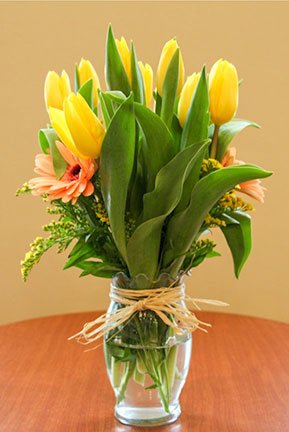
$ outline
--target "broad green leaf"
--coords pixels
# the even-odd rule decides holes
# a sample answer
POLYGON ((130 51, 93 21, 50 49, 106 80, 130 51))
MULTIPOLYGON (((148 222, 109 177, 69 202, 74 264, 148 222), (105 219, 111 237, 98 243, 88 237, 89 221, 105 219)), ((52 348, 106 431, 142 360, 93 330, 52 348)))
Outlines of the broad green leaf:
POLYGON ((179 121, 176 115, 174 114, 173 116, 171 128, 171 133, 172 133, 175 145, 176 151, 180 151, 181 145, 182 129, 179 123, 179 121))
POLYGON ((110 90, 118 90, 123 92, 127 96, 129 95, 131 90, 128 78, 126 73, 120 56, 118 50, 113 33, 111 25, 109 27, 107 35, 106 50, 106 69, 105 67, 106 75, 106 81, 110 90))
POLYGON ((111 279, 116 273, 124 270, 122 267, 117 264, 103 262, 99 261, 100 262, 94 261, 83 261, 75 264, 75 267, 79 268, 83 270, 79 277, 82 277, 88 275, 90 275, 98 277, 107 278, 111 279))
POLYGON ((206 73, 205 67, 203 67, 198 84, 195 90, 188 113, 188 114, 183 130, 181 144, 181 148, 183 148, 208 138, 209 116, 209 102, 206 73))
POLYGON ((40 129, 38 134, 38 138, 39 144, 43 153, 48 154, 49 154, 49 148, 50 150, 49 142, 47 138, 47 136, 51 135, 51 139, 55 139, 54 140, 58 139, 58 137, 54 130, 55 129, 51 129, 47 128, 48 129, 40 129))
POLYGON ((119 91, 105 91, 107 92, 103 92, 103 94, 111 99, 112 102, 116 102, 117 104, 121 104, 126 98, 126 97, 123 92, 119 91))
POLYGON ((136 165, 136 169, 132 177, 132 181, 130 191, 130 196, 129 203, 128 207, 131 218, 136 221, 138 220, 142 212, 143 204, 143 196, 146 191, 146 187, 143 176, 142 166, 140 162, 141 157, 141 153, 139 150, 139 155, 137 159, 136 165))
POLYGON ((170 128, 171 126, 173 116, 174 112, 174 107, 176 96, 177 89, 178 85, 179 71, 179 55, 180 57, 179 49, 177 49, 174 54, 168 67, 166 75, 164 81, 162 89, 161 115, 161 117, 165 124, 170 128))
POLYGON ((198 181, 200 177, 200 171, 203 160, 207 152, 210 141, 211 140, 207 140, 207 146, 203 146, 202 151, 199 151, 199 144, 197 143, 193 145, 195 149, 196 154, 198 151, 198 156, 195 160, 195 162, 185 182, 181 199, 178 205, 175 210, 175 213, 178 213, 184 210, 188 205, 190 201, 192 191, 195 185, 198 181))
MULTIPOLYGON (((145 176, 145 181, 147 185, 147 191, 153 190, 156 175, 163 166, 175 155, 178 150, 178 142, 174 140, 169 130, 159 116, 154 113, 148 108, 136 101, 134 104, 136 118, 140 126, 143 133, 143 137, 141 137, 142 169, 145 176)), ((101 94, 107 99, 109 99, 117 104, 121 104, 125 98, 124 94, 122 92, 110 91, 101 94)))
POLYGON ((99 97, 101 108, 102 114, 105 122, 106 128, 108 128, 112 117, 113 117, 113 109, 112 105, 111 100, 107 98, 107 97, 104 92, 99 92, 99 97))
POLYGON ((91 109, 93 109, 94 105, 93 94, 93 79, 90 79, 82 85, 78 91, 79 94, 84 98, 91 109))
MULTIPOLYGON (((207 82, 205 67, 203 67, 200 78, 192 99, 186 122, 183 131, 181 141, 181 149, 196 143, 199 143, 208 138, 209 114, 209 104, 207 82)), ((196 183, 199 179, 201 165, 208 148, 204 148, 204 151, 200 155, 199 159, 195 163, 185 183, 182 197, 175 212, 179 212, 185 209, 189 203, 192 191, 196 183)))
POLYGON ((170 161, 177 151, 171 134, 167 127, 159 116, 146 107, 138 103, 134 103, 136 118, 143 132, 145 139, 142 146, 142 151, 143 161, 147 178, 146 181, 148 191, 153 190, 156 176, 160 169, 170 161))
POLYGON ((198 235, 199 231, 206 216, 217 201, 228 191, 232 189, 238 184, 250 180, 258 178, 269 177, 272 173, 254 165, 247 165, 242 165, 220 169, 209 174, 200 180, 193 189, 189 206, 183 211, 175 215, 170 219, 167 230, 165 250, 163 262, 163 267, 168 268, 173 275, 177 274, 185 256, 191 245, 198 235))
POLYGON ((156 114, 160 116, 161 114, 162 98, 158 93, 156 90, 153 94, 154 95, 155 103, 155 110, 156 114))
POLYGON ((113 237, 120 253, 125 260, 127 259, 126 246, 125 219, 126 205, 129 184, 134 164, 135 140, 135 119, 133 107, 133 100, 132 95, 119 107, 112 119, 103 141, 100 162, 101 189, 110 222, 113 237))
POLYGON ((143 203, 143 196, 146 191, 146 186, 143 173, 144 173, 144 170, 142 154, 142 144, 145 139, 143 135, 139 138, 139 127, 136 122, 136 130, 135 153, 135 157, 133 170, 130 181, 128 198, 127 203, 127 208, 129 212, 130 217, 136 222, 139 218, 140 214, 142 213, 143 203))
POLYGON ((95 258, 97 257, 95 253, 95 251, 91 243, 87 243, 84 238, 80 238, 71 251, 69 255, 69 257, 68 261, 64 264, 64 269, 67 269, 86 259, 94 257, 95 258))
POLYGON ((59 151, 55 143, 55 141, 59 139, 57 135, 53 129, 47 128, 49 129, 40 129, 39 134, 39 141, 42 151, 47 154, 50 152, 52 158, 53 166, 56 178, 59 179, 63 176, 65 172, 67 167, 67 163, 62 156, 59 151))
POLYGON ((221 219, 224 219, 226 223, 226 227, 222 227, 221 229, 225 237, 232 254, 233 259, 234 263, 234 269, 236 277, 239 278, 240 273, 250 253, 252 244, 251 231, 251 217, 247 214, 241 211, 237 211, 229 215, 223 215, 221 219))
POLYGON ((139 67, 134 45, 135 44, 131 43, 131 68, 132 86, 132 90, 134 94, 134 101, 143 104, 145 100, 144 91, 144 86, 141 72, 139 67))
MULTIPOLYGON (((140 273, 146 274, 151 279, 155 278, 158 268, 158 258, 159 258, 162 227, 165 220, 171 213, 177 205, 182 193, 183 184, 194 161, 197 156, 193 147, 188 147, 178 154, 166 165, 161 169, 156 178, 155 189, 144 196, 144 200, 143 223, 137 227, 129 241, 127 246, 128 258, 128 264, 131 276, 135 276, 140 273)), ((199 150, 201 152, 202 146, 199 150)))
POLYGON ((178 153, 169 163, 160 170, 156 178, 155 189, 151 192, 144 195, 144 203, 143 218, 145 221, 161 214, 171 213, 179 202, 182 192, 183 186, 191 169, 199 155, 206 149, 210 140, 206 140, 201 143, 196 145, 194 144, 178 153))
MULTIPOLYGON (((221 161, 229 145, 235 136, 239 133, 244 129, 250 126, 256 127, 257 129, 261 127, 256 123, 246 120, 239 119, 235 118, 229 122, 224 124, 220 128, 218 138, 217 156, 217 160, 221 161)), ((214 129, 214 125, 210 125, 209 134, 212 139, 214 129)))

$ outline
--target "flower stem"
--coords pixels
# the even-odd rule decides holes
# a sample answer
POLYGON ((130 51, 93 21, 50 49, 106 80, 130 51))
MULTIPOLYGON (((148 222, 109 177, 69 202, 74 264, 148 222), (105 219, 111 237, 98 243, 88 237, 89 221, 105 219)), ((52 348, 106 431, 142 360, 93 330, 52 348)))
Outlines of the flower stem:
POLYGON ((214 130, 212 142, 211 148, 211 152, 210 154, 211 158, 215 159, 217 155, 217 149, 218 139, 218 135, 220 127, 221 126, 215 125, 214 130))

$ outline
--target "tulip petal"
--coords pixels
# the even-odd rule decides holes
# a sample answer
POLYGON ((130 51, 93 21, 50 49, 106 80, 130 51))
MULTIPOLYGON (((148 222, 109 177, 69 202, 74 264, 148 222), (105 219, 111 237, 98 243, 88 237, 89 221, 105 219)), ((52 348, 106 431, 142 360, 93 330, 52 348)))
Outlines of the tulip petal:
POLYGON ((82 58, 80 62, 78 67, 79 81, 80 87, 84 84, 91 79, 93 80, 93 94, 94 106, 96 106, 98 102, 98 89, 100 88, 100 84, 98 76, 94 68, 89 60, 86 60, 82 58))
POLYGON ((124 37, 123 38, 122 36, 120 40, 116 39, 115 40, 117 48, 123 64, 125 70, 130 83, 131 83, 132 78, 131 73, 131 54, 126 41, 124 37))
MULTIPOLYGON (((179 47, 176 39, 172 39, 166 43, 163 48, 158 66, 157 71, 156 81, 157 91, 160 96, 162 96, 162 89, 169 65, 176 51, 179 47)), ((180 52, 179 61, 179 75, 178 80, 177 95, 179 95, 183 86, 184 80, 184 66, 182 56, 180 52)))
POLYGON ((63 111, 55 108, 50 107, 49 110, 49 114, 51 122, 52 125, 60 139, 66 146, 66 147, 74 153, 77 157, 84 158, 83 154, 77 149, 74 142, 71 134, 67 125, 65 117, 63 111))
POLYGON ((153 71, 150 65, 149 64, 145 64, 145 65, 140 61, 138 62, 142 75, 144 84, 145 94, 146 104, 148 107, 151 103, 153 92, 153 71))
POLYGON ((236 112, 238 104, 238 77, 236 69, 232 64, 227 61, 220 59, 212 67, 209 77, 209 85, 210 107, 211 118, 213 123, 219 126, 231 120, 236 112))
POLYGON ((194 92, 197 85, 200 77, 200 73, 193 73, 192 75, 188 77, 185 83, 180 96, 178 107, 178 112, 179 122, 182 128, 184 126, 187 117, 188 111, 190 107, 194 92))
POLYGON ((87 157, 99 158, 101 145, 104 134, 104 129, 99 120, 89 107, 86 102, 80 94, 77 95, 71 94, 69 98, 65 101, 64 108, 65 116, 67 123, 75 144, 79 151, 87 157))

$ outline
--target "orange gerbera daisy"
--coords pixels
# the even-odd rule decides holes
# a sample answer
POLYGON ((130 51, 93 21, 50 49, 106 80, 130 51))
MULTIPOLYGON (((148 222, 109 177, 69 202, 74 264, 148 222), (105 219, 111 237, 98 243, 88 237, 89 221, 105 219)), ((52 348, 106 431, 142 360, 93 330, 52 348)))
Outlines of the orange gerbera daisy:
POLYGON ((56 179, 51 155, 41 154, 36 155, 35 162, 35 167, 34 171, 40 176, 30 180, 29 184, 32 189, 33 195, 37 195, 48 194, 48 201, 60 199, 65 203, 71 201, 73 205, 80 195, 88 196, 92 194, 95 188, 90 180, 98 167, 93 159, 81 159, 72 154, 68 148, 64 146, 61 142, 57 141, 56 144, 59 151, 67 163, 67 168, 64 174, 60 179, 56 179))
MULTIPOLYGON (((265 197, 264 191, 266 190, 261 184, 261 179, 255 179, 240 183, 235 189, 246 194, 264 204, 264 195, 265 197)), ((231 146, 226 152, 221 162, 224 167, 235 165, 241 165, 245 163, 245 162, 236 159, 236 148, 231 146)))

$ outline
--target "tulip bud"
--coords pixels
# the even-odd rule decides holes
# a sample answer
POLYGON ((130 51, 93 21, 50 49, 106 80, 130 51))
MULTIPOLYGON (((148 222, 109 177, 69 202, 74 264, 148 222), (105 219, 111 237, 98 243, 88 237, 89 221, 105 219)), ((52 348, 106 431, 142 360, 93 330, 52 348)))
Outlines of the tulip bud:
POLYGON ((182 128, 183 128, 187 118, 188 113, 191 103, 195 89, 198 83, 200 77, 200 73, 193 73, 192 75, 188 77, 182 89, 179 101, 178 108, 178 114, 179 122, 182 128))
POLYGON ((69 129, 67 125, 64 112, 61 110, 56 108, 50 107, 49 110, 49 114, 51 123, 54 129, 62 143, 74 154, 78 157, 83 159, 86 157, 79 152, 75 145, 74 141, 72 137, 69 129))
POLYGON ((120 40, 116 39, 115 40, 118 50, 120 56, 125 70, 129 81, 131 84, 132 79, 131 72, 131 54, 126 41, 124 37, 123 38, 122 36, 120 40))
POLYGON ((152 98, 153 90, 153 71, 150 65, 146 63, 145 65, 140 61, 138 62, 140 70, 141 71, 144 85, 145 94, 146 106, 150 106, 152 98))
POLYGON ((90 108, 83 97, 79 94, 70 93, 72 94, 65 100, 64 107, 65 118, 76 147, 84 156, 92 158, 99 158, 101 147, 105 132, 103 125, 98 118, 90 108))
POLYGON ((227 61, 220 59, 212 67, 209 77, 209 87, 210 109, 211 119, 214 124, 218 126, 230 121, 234 116, 236 112, 238 104, 238 75, 235 66, 227 61))
MULTIPOLYGON (((162 96, 162 89, 166 74, 170 63, 175 52, 179 47, 175 39, 172 39, 166 43, 163 48, 159 62, 157 71, 156 80, 157 91, 160 96, 162 96)), ((183 86, 184 80, 184 68, 182 56, 180 51, 179 66, 179 74, 177 92, 177 96, 179 95, 183 86)))
POLYGON ((56 109, 50 108, 49 112, 52 125, 62 142, 73 152, 79 157, 94 158, 98 158, 100 154, 102 142, 105 134, 105 130, 101 122, 90 108, 83 97, 79 93, 77 94, 71 93, 64 103, 64 112, 56 109))
POLYGON ((91 79, 93 79, 93 102, 94 106, 97 106, 98 100, 98 90, 100 87, 99 79, 97 74, 94 68, 89 60, 85 60, 82 58, 79 64, 78 68, 79 82, 80 86, 81 86, 91 79))
POLYGON ((66 72, 62 71, 61 77, 55 71, 49 71, 46 77, 44 93, 46 108, 52 107, 62 109, 64 100, 71 92, 70 81, 68 76, 66 72))

